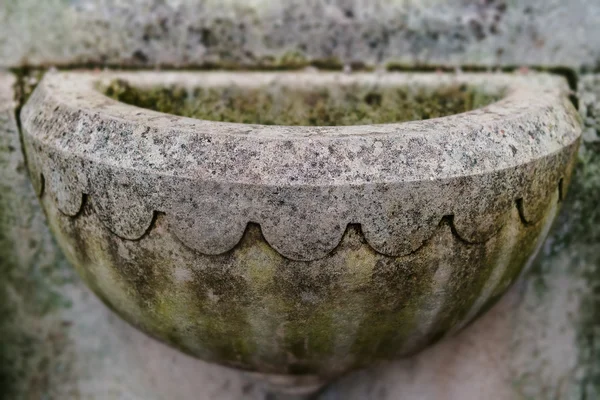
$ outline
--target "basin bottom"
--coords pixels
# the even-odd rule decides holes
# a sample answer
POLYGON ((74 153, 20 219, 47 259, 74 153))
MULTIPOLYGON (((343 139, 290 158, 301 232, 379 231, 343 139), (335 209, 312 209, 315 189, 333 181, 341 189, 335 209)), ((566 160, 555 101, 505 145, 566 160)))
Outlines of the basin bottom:
POLYGON ((277 394, 297 396, 309 396, 318 392, 332 380, 330 379, 316 375, 290 375, 268 374, 253 372, 245 372, 246 375, 255 380, 264 382, 270 392, 277 394))

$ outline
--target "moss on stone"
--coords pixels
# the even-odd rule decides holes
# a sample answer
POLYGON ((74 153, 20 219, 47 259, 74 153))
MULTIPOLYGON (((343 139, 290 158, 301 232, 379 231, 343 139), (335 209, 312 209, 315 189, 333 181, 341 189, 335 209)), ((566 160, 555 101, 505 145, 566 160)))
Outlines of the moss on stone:
POLYGON ((27 101, 35 89, 45 73, 45 70, 24 68, 15 70, 14 73, 16 77, 16 83, 13 88, 15 97, 17 104, 16 115, 19 115, 20 109, 27 101))
POLYGON ((309 62, 304 54, 298 51, 291 50, 283 54, 278 60, 277 65, 290 68, 299 68, 306 67, 309 62))
POLYGON ((362 85, 353 85, 324 88, 296 88, 277 86, 250 89, 233 86, 218 88, 198 88, 191 90, 176 86, 141 89, 132 86, 124 80, 115 80, 103 90, 105 94, 118 101, 166 113, 207 120, 270 125, 295 125, 326 126, 389 123, 434 118, 464 112, 481 107, 498 100, 499 96, 490 94, 466 85, 452 85, 435 89, 420 87, 413 88, 399 87, 369 87, 362 85))

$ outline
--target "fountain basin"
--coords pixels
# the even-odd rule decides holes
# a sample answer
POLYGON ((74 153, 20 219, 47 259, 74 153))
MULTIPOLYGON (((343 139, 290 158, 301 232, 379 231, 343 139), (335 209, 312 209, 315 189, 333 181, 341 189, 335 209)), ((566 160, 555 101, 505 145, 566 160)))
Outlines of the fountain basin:
POLYGON ((141 330, 197 358, 261 374, 299 376, 290 384, 326 379, 375 362, 409 355, 465 326, 500 297, 540 250, 567 189, 581 134, 581 124, 564 79, 544 74, 352 74, 309 72, 255 73, 251 72, 71 72, 46 74, 21 113, 24 142, 31 178, 60 247, 92 290, 112 309, 141 330), (402 122, 389 121, 429 117, 434 118, 402 122), (433 106, 419 106, 433 100, 433 106))

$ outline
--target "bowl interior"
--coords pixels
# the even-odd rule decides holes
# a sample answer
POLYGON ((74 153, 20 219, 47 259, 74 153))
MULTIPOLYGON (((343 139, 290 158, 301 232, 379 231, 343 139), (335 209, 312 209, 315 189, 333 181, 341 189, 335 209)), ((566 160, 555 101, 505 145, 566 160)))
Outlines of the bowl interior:
POLYGON ((124 79, 117 79, 99 88, 105 95, 122 102, 140 107, 181 116, 214 121, 269 125, 324 126, 339 126, 393 123, 441 117, 477 109, 501 99, 504 95, 501 91, 460 83, 446 83, 437 86, 417 84, 403 85, 390 85, 379 83, 345 83, 300 85, 274 81, 267 84, 247 85, 231 82, 226 84, 188 87, 177 85, 138 86, 124 79))

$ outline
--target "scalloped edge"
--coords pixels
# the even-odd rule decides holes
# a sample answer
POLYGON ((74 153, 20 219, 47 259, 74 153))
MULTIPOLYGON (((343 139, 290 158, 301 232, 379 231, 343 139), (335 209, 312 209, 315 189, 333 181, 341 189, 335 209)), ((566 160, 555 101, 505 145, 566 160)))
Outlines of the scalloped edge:
MULTIPOLYGON (((409 251, 397 254, 391 254, 382 251, 372 244, 368 237, 364 232, 361 222, 350 222, 345 225, 342 234, 336 242, 336 245, 325 254, 319 257, 303 258, 290 257, 276 247, 265 233, 260 222, 247 221, 237 241, 231 246, 223 251, 212 253, 202 252, 186 243, 169 225, 169 216, 165 213, 154 210, 150 221, 142 234, 135 237, 124 237, 115 232, 98 214, 95 203, 91 201, 90 205, 102 223, 105 229, 121 239, 134 242, 142 240, 153 231, 158 214, 164 214, 167 219, 167 225, 172 234, 185 246, 206 255, 219 256, 230 252, 240 245, 250 224, 254 224, 258 226, 266 243, 281 256, 296 261, 315 261, 326 257, 337 249, 347 232, 350 226, 358 226, 361 233, 370 249, 379 254, 390 257, 402 257, 419 252, 434 236, 440 225, 447 224, 453 236, 461 242, 467 245, 473 245, 484 244, 498 235, 506 225, 506 220, 496 228, 494 232, 483 240, 479 241, 469 240, 461 235, 454 222, 455 214, 448 214, 441 217, 438 224, 431 229, 431 233, 424 239, 420 245, 409 251)), ((512 207, 516 208, 523 227, 535 225, 545 218, 544 213, 537 220, 526 220, 523 210, 523 198, 517 198, 512 203, 512 207)), ((64 212, 58 205, 52 195, 53 202, 60 213, 71 218, 78 218, 89 201, 90 195, 82 192, 79 210, 73 214, 64 212)), ((554 188, 558 192, 557 203, 560 206, 564 199, 564 178, 561 177, 554 188)), ((41 172, 40 179, 42 184, 41 191, 38 195, 39 199, 50 194, 46 191, 45 176, 41 172)), ((544 205, 545 210, 549 207, 550 202, 544 205)), ((512 211, 509 209, 506 215, 510 215, 512 211)))

